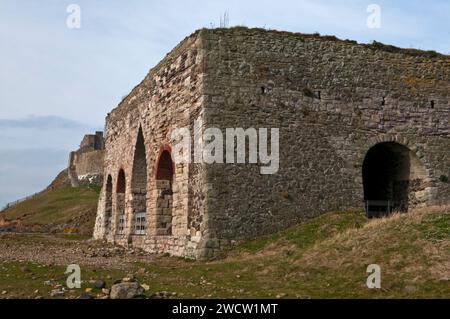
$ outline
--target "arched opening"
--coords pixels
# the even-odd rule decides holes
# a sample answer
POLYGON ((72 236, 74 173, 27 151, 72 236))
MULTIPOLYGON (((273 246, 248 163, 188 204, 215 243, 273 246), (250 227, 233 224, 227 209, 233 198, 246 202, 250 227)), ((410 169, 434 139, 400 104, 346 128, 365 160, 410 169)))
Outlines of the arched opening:
POLYGON ((112 179, 111 175, 108 175, 107 179, 105 195, 105 210, 104 208, 105 214, 104 225, 105 229, 105 233, 106 235, 110 234, 111 230, 112 218, 112 196, 113 186, 112 179))
POLYGON ((157 181, 158 180, 163 180, 172 181, 173 175, 173 161, 172 163, 171 153, 167 150, 163 150, 159 158, 156 176, 157 181))
POLYGON ((144 235, 146 231, 146 216, 147 208, 146 210, 147 184, 147 167, 145 143, 143 133, 141 128, 139 128, 135 149, 133 163, 131 184, 132 200, 133 222, 133 233, 137 235, 144 235))
POLYGON ((373 146, 367 153, 363 165, 363 179, 365 206, 368 217, 379 217, 388 215, 395 211, 402 212, 407 212, 410 205, 416 202, 416 192, 423 190, 423 181, 426 175, 425 170, 420 161, 414 153, 406 147, 400 144, 393 142, 385 142, 373 146))
POLYGON ((126 184, 126 180, 125 173, 123 169, 120 169, 118 176, 117 182, 116 193, 116 200, 117 222, 117 234, 124 234, 125 228, 125 198, 126 184))
POLYGON ((119 194, 124 194, 126 189, 126 182, 125 173, 123 169, 120 169, 119 172, 117 182, 116 192, 119 194))
POLYGON ((162 147, 156 166, 156 187, 158 194, 156 202, 156 231, 157 235, 172 235, 172 224, 173 216, 172 212, 173 200, 173 193, 172 189, 173 185, 174 168, 174 164, 172 160, 170 147, 162 147))

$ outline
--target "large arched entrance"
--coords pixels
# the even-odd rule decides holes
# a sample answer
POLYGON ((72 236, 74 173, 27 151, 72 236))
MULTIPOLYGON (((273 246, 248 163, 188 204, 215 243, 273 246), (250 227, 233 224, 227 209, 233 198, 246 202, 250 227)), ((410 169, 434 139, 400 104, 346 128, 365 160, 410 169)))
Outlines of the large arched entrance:
POLYGON ((139 128, 135 149, 133 163, 131 184, 132 200, 133 222, 133 233, 137 235, 144 235, 146 231, 146 225, 147 227, 146 219, 147 205, 146 201, 147 193, 147 169, 146 152, 144 139, 142 129, 139 128))
POLYGON ((426 171, 420 161, 414 153, 405 146, 394 142, 385 142, 373 146, 366 154, 363 165, 363 181, 366 212, 369 217, 379 217, 388 215, 395 211, 402 212, 406 212, 411 204, 415 203, 415 193, 423 189, 423 181, 426 175, 426 171))
POLYGON ((156 187, 158 194, 156 201, 156 231, 157 235, 172 235, 172 228, 173 216, 172 212, 173 202, 173 193, 172 189, 173 185, 174 168, 174 164, 172 160, 170 147, 166 146, 161 149, 156 166, 156 187))

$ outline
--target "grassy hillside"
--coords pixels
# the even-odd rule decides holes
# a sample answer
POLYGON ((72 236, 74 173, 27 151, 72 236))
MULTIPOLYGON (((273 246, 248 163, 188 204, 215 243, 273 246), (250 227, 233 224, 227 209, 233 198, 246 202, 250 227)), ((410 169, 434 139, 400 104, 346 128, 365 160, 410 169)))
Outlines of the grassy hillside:
POLYGON ((68 170, 67 168, 63 170, 54 178, 54 179, 48 187, 48 189, 59 189, 68 187, 72 187, 71 186, 70 180, 68 174, 68 170))
MULTIPOLYGON (((39 289, 44 296, 50 288, 43 286, 42 282, 55 277, 63 285, 65 281, 64 266, 73 261, 79 263, 83 271, 83 279, 104 279, 109 287, 114 281, 131 273, 135 274, 139 281, 150 286, 147 296, 164 290, 173 293, 168 295, 186 298, 215 298, 219 297, 232 298, 409 298, 450 298, 450 207, 434 207, 378 220, 368 221, 362 213, 354 211, 339 212, 327 214, 277 234, 242 243, 210 261, 191 261, 178 258, 162 256, 145 258, 135 254, 116 255, 105 258, 102 249, 109 249, 104 243, 64 238, 51 239, 42 235, 20 235, 2 236, 0 242, 0 258, 3 262, 0 267, 0 289, 8 291, 8 296, 33 296, 32 290, 39 289), (366 269, 369 264, 378 264, 381 268, 381 289, 367 289, 366 284, 367 276, 366 269), (7 253, 15 245, 22 256, 7 253), (47 247, 41 254, 32 253, 36 247, 47 247), (90 253, 84 258, 80 252, 90 253), (24 267, 29 270, 25 273, 21 271, 24 267)), ((80 296, 82 289, 70 293, 71 298, 80 296)))
POLYGON ((66 187, 58 189, 49 189, 30 199, 16 205, 6 210, 0 214, 0 227, 4 228, 9 228, 15 231, 26 232, 78 232, 85 235, 91 234, 94 226, 99 190, 98 188, 86 187, 76 188, 66 187))

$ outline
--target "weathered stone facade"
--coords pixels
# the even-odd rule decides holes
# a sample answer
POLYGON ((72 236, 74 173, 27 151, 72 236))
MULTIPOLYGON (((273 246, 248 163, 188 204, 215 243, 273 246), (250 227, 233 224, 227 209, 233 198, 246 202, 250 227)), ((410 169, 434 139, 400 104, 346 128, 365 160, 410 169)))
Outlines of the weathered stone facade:
POLYGON ((152 252, 165 252, 180 256, 206 257, 234 241, 274 232, 325 212, 353 207, 364 208, 365 200, 390 200, 396 209, 405 210, 409 207, 450 202, 450 188, 447 180, 450 173, 450 57, 429 52, 398 49, 378 44, 364 45, 333 38, 256 29, 232 28, 197 31, 183 41, 158 64, 106 118, 104 185, 100 200, 94 236, 124 245, 138 246, 152 252), (280 166, 277 174, 261 175, 260 164, 185 164, 166 161, 174 142, 169 138, 174 129, 186 127, 194 134, 195 119, 202 119, 201 131, 208 127, 225 128, 280 128, 280 166))
POLYGON ((97 132, 94 134, 85 135, 81 141, 79 149, 70 153, 69 158, 69 162, 67 172, 72 187, 77 187, 81 185, 103 185, 103 172, 104 164, 103 160, 104 154, 104 149, 103 132, 97 132))

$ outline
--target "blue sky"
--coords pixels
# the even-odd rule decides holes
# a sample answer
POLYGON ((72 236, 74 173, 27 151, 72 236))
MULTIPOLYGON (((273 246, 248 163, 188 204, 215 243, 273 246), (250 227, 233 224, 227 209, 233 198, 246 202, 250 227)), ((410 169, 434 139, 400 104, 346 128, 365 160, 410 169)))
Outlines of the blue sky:
POLYGON ((106 114, 120 101, 171 48, 197 28, 219 26, 221 15, 228 11, 230 26, 240 25, 309 33, 317 32, 364 42, 378 41, 403 47, 412 47, 450 54, 450 1, 443 0, 425 1, 414 0, 356 1, 345 0, 237 1, 192 0, 176 1, 114 1, 0 0, 0 179, 10 181, 0 186, 0 205, 39 190, 47 185, 58 171, 65 167, 69 150, 76 148, 83 134, 103 127, 106 114), (81 29, 70 29, 66 27, 67 6, 73 3, 81 7, 81 29), (369 29, 365 23, 369 15, 366 8, 371 4, 378 4, 381 9, 381 29, 369 29))

